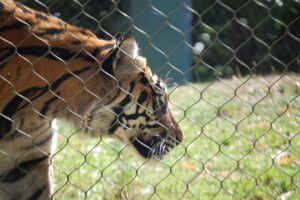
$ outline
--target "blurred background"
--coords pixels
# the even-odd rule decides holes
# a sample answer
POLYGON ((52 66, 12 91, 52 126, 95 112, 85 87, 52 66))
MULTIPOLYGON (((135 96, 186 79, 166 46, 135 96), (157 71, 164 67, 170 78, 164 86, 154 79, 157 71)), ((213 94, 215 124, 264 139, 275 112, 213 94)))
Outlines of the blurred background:
POLYGON ((300 72, 300 61, 296 58, 300 52, 299 38, 300 34, 300 22, 299 18, 300 4, 298 0, 222 0, 121 0, 117 1, 113 0, 45 0, 35 1, 21 0, 29 6, 51 14, 68 22, 91 30, 102 38, 111 39, 115 34, 120 33, 124 35, 134 35, 139 43, 143 55, 148 58, 149 65, 161 75, 171 77, 178 83, 184 81, 208 81, 218 78, 229 78, 233 76, 240 77, 249 74, 260 74, 264 75, 288 71, 293 72, 300 72))
POLYGON ((82 139, 81 131, 60 123, 57 129, 58 143, 51 160, 55 183, 54 199, 129 199, 133 200, 148 199, 155 200, 168 199, 183 199, 187 200, 210 199, 297 200, 300 195, 300 41, 300 0, 38 0, 20 0, 27 5, 53 15, 75 25, 89 29, 101 38, 111 39, 118 33, 135 36, 141 49, 141 54, 146 57, 151 68, 163 78, 173 78, 169 85, 169 99, 177 120, 185 133, 185 140, 168 155, 165 160, 159 161, 154 165, 135 156, 128 147, 113 139, 91 138, 82 139))

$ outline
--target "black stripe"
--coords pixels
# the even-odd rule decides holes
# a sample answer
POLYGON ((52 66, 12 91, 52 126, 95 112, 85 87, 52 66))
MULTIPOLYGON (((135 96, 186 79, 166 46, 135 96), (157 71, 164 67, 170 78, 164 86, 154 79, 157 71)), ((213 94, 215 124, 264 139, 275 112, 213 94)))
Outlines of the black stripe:
POLYGON ((167 113, 167 111, 168 105, 167 107, 168 104, 164 102, 160 99, 158 100, 159 104, 159 109, 163 114, 167 113))
POLYGON ((48 29, 43 29, 43 32, 38 33, 35 35, 42 37, 46 36, 47 35, 53 35, 62 33, 66 30, 62 29, 54 28, 50 28, 48 29))
MULTIPOLYGON (((114 74, 113 64, 116 57, 117 52, 118 48, 116 48, 112 49, 109 53, 108 57, 106 57, 102 63, 102 69, 105 73, 104 74, 108 73, 109 74, 113 76, 114 74)), ((96 53, 95 51, 94 53, 96 53)))
POLYGON ((48 17, 40 13, 36 12, 35 14, 36 18, 37 18, 43 21, 47 21, 48 19, 46 18, 48 17))
MULTIPOLYGON (((39 89, 43 91, 39 94, 39 95, 35 97, 30 99, 30 101, 34 101, 35 100, 41 96, 45 93, 49 91, 49 90, 54 91, 65 81, 69 78, 74 76, 72 74, 79 75, 84 72, 92 68, 89 66, 88 66, 81 69, 72 71, 71 73, 68 72, 57 79, 48 86, 48 85, 42 88, 39 89)), ((27 105, 25 105, 18 109, 19 110, 25 107, 27 105)))
MULTIPOLYGON (((27 46, 25 47, 17 47, 17 52, 22 55, 26 55, 38 57, 44 57, 53 60, 58 60, 58 58, 59 58, 66 61, 70 60, 71 58, 75 59, 81 58, 89 62, 94 62, 95 60, 96 59, 84 52, 84 51, 79 53, 77 52, 74 53, 69 51, 68 49, 57 47, 40 46, 27 46)), ((14 48, 5 48, 1 50, 3 51, 5 50, 9 50, 12 52, 16 51, 15 50, 14 48)), ((0 59, 0 60, 0 61, 4 59, 0 59)))
POLYGON ((52 83, 50 88, 52 91, 57 89, 62 83, 63 82, 69 78, 74 76, 73 74, 77 75, 77 76, 86 71, 91 69, 93 67, 88 66, 86 67, 84 67, 78 70, 71 71, 71 73, 68 72, 60 77, 60 78, 57 79, 52 83))
POLYGON ((83 42, 79 40, 75 41, 73 41, 72 44, 75 45, 81 45, 83 42))
MULTIPOLYGON (((69 51, 68 49, 57 47, 39 46, 25 46, 27 47, 22 47, 12 48, 10 47, 1 49, 1 51, 10 51, 4 55, 5 56, 0 57, 0 63, 4 60, 11 56, 15 54, 15 51, 22 55, 28 55, 38 57, 44 57, 53 60, 58 60, 58 58, 63 60, 66 61, 70 60, 71 58, 76 59, 74 58, 78 59, 81 58, 87 61, 92 63, 95 62, 95 56, 92 56, 83 51, 79 53, 77 52, 74 53, 69 51)), ((111 74, 112 74, 112 62, 110 66, 110 61, 108 60, 104 61, 102 65, 104 70, 105 71, 111 74)), ((99 47, 97 48, 97 52, 93 52, 94 54, 99 53, 102 51, 111 47, 111 45, 104 45, 103 47, 99 47)), ((3 67, 5 63, 2 63, 1 68, 3 67)), ((58 30, 55 31, 59 32, 58 30)))
POLYGON ((136 149, 143 157, 147 158, 151 157, 153 153, 152 154, 151 143, 152 141, 151 140, 149 141, 144 140, 142 137, 139 137, 135 138, 131 138, 130 141, 131 143, 136 149))
POLYGON ((15 29, 22 29, 29 28, 29 26, 24 23, 18 22, 16 22, 16 23, 0 27, 0 32, 3 32, 15 29))
POLYGON ((155 123, 156 124, 151 125, 147 124, 142 126, 142 127, 139 128, 142 130, 143 130, 147 128, 148 129, 160 128, 161 126, 160 125, 155 123))
POLYGON ((120 116, 123 112, 123 108, 119 107, 115 108, 113 110, 116 115, 120 116))
MULTIPOLYGON (((9 118, 13 118, 11 117, 18 111, 25 107, 30 103, 26 102, 22 107, 21 105, 24 100, 24 96, 25 97, 31 101, 33 101, 40 97, 44 94, 50 90, 54 91, 55 90, 65 81, 69 78, 74 76, 73 75, 73 74, 78 75, 92 68, 88 66, 81 69, 72 71, 72 73, 68 73, 63 75, 52 83, 49 88, 49 86, 48 85, 44 87, 33 87, 19 93, 19 95, 15 96, 5 107, 2 112, 2 114, 9 118)), ((12 126, 12 122, 4 117, 0 115, 0 139, 2 138, 11 130, 12 126)))
POLYGON ((140 114, 136 113, 128 115, 124 115, 124 117, 126 121, 130 120, 134 120, 140 117, 144 117, 140 114))
POLYGON ((141 77, 140 81, 144 86, 148 86, 149 84, 149 80, 144 76, 146 75, 142 74, 142 79, 141 77))
MULTIPOLYGON (((119 126, 119 119, 121 119, 125 118, 126 121, 129 117, 131 119, 135 119, 139 116, 138 113, 132 115, 126 116, 128 115, 123 114, 123 108, 128 104, 131 102, 131 94, 133 91, 136 83, 134 82, 136 81, 131 81, 130 83, 130 87, 128 92, 129 94, 121 101, 117 107, 113 108, 114 113, 116 113, 115 119, 111 122, 109 131, 109 134, 113 134, 115 131, 119 126)), ((146 114, 147 113, 142 113, 145 114, 145 115, 147 121, 149 117, 146 114)))
POLYGON ((130 93, 130 95, 133 91, 136 84, 134 80, 130 82, 130 87, 128 93, 130 93))
MULTIPOLYGON (((33 87, 28 89, 23 92, 20 93, 18 93, 31 101, 33 101, 37 99, 41 96, 47 92, 48 92, 49 88, 48 86, 44 87, 33 87), (27 93, 30 91, 32 90, 35 92, 31 93, 27 93)), ((28 102, 27 102, 22 106, 17 109, 17 111, 18 111, 24 108, 25 107, 30 103, 28 102)), ((14 97, 20 97, 21 101, 22 101, 25 99, 19 96, 14 97)), ((17 105, 20 106, 20 105, 21 104, 17 105)))
POLYGON ((0 182, 11 183, 19 180, 23 178, 29 173, 33 166, 47 159, 48 159, 49 156, 44 156, 42 157, 37 159, 29 160, 31 161, 26 161, 20 164, 19 164, 13 169, 1 175, 0 176, 0 182))
POLYGON ((113 111, 116 115, 113 121, 111 122, 110 127, 108 131, 108 132, 111 136, 112 133, 113 135, 114 133, 119 126, 119 118, 121 118, 123 112, 123 108, 121 107, 117 107, 113 109, 113 111))
MULTIPOLYGON (((24 97, 32 96, 36 94, 38 92, 40 92, 41 88, 37 87, 32 87, 34 88, 31 88, 19 93, 20 96, 15 96, 4 108, 2 112, 2 114, 9 118, 12 118, 13 114, 17 111, 18 108, 24 100, 23 98, 24 97), (23 97, 21 97, 22 95, 23 97)), ((4 117, 2 116, 0 116, 0 139, 4 137, 4 135, 8 133, 11 130, 12 126, 12 122, 4 117)), ((28 104, 27 102, 26 104, 28 104)))
POLYGON ((27 197, 27 200, 38 200, 39 198, 47 188, 47 185, 45 185, 39 188, 30 195, 28 199, 27 197))
MULTIPOLYGON (((37 57, 45 57, 49 59, 56 60, 58 59, 53 55, 50 52, 50 47, 46 46, 28 46, 26 47, 19 47, 17 48, 17 52, 22 55, 29 55, 37 57)), ((63 48, 55 47, 51 48, 51 52, 52 52, 58 57, 61 59, 65 60, 65 61, 70 59, 74 57, 77 54, 73 53, 72 53, 68 50, 63 48)))
MULTIPOLYGON (((33 125, 29 127, 31 128, 28 128, 24 131, 22 132, 21 131, 22 131, 21 128, 19 132, 18 130, 16 130, 5 139, 11 139, 16 138, 22 135, 23 135, 25 134, 23 132, 25 132, 26 134, 30 134, 30 133, 38 131, 46 125, 43 124, 36 124, 38 125, 33 125)), ((19 127, 23 128, 22 126, 19 127)))
POLYGON ((28 8, 21 4, 17 4, 18 7, 25 13, 31 13, 31 12, 28 8))
POLYGON ((130 120, 134 120, 140 117, 142 117, 146 119, 144 120, 148 122, 149 120, 150 122, 150 117, 145 113, 147 112, 142 112, 144 113, 136 113, 128 115, 123 114, 120 118, 123 117, 126 121, 130 120))
POLYGON ((119 107, 123 108, 124 107, 131 102, 131 94, 129 94, 119 103, 119 107))
POLYGON ((91 54, 95 57, 101 52, 105 50, 113 48, 115 46, 112 44, 105 44, 107 45, 103 45, 96 48, 91 54))
MULTIPOLYGON (((42 118, 47 115, 48 109, 49 111, 49 106, 52 105, 50 104, 54 102, 59 98, 55 96, 51 98, 44 103, 44 105, 40 111, 41 114, 45 116, 39 116, 42 118)), ((59 96, 59 93, 58 94, 59 96)))
POLYGON ((44 138, 44 139, 37 142, 34 142, 33 140, 32 144, 24 147, 23 146, 21 150, 29 150, 35 147, 41 146, 45 144, 51 140, 53 136, 53 133, 48 133, 48 136, 44 138))
POLYGON ((79 28, 79 32, 84 35, 87 36, 92 36, 88 31, 81 28, 79 28))
POLYGON ((147 90, 143 90, 140 94, 138 98, 137 103, 141 104, 140 105, 147 99, 148 95, 149 94, 145 91, 147 90))
POLYGON ((113 135, 111 134, 115 134, 114 133, 119 126, 119 122, 115 120, 112 124, 108 132, 108 134, 113 135))
POLYGON ((120 88, 114 88, 117 89, 117 93, 115 95, 107 104, 107 105, 111 104, 114 100, 118 98, 121 92, 120 88))
POLYGON ((1 51, 2 51, 8 50, 8 52, 1 57, 0 58, 0 63, 3 63, 0 65, 0 69, 1 67, 2 69, 8 60, 7 59, 15 54, 15 49, 13 48, 7 48, 5 49, 1 49, 1 51), (6 62, 3 62, 4 61, 6 62))

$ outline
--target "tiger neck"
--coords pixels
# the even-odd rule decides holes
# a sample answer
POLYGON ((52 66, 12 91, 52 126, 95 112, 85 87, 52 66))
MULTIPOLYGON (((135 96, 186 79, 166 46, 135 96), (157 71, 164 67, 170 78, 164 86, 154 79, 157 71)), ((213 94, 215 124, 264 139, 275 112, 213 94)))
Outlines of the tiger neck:
POLYGON ((68 24, 53 16, 34 10, 23 5, 10 0, 6 0, 4 6, 1 10, 0 20, 1 22, 1 36, 8 42, 1 42, 3 43, 2 47, 11 47, 13 43, 16 46, 22 44, 22 46, 28 45, 35 46, 43 46, 49 48, 47 49, 62 47, 75 52, 84 51, 90 54, 99 60, 107 54, 110 48, 115 47, 117 41, 111 40, 110 41, 98 39, 94 33, 88 30, 84 29, 68 24), (18 34, 12 34, 13 31, 18 34))
MULTIPOLYGON (((51 116, 51 113, 59 113, 58 115, 66 116, 65 112, 60 110, 69 110, 68 115, 81 115, 85 113, 96 99, 102 99, 106 101, 117 93, 116 89, 116 81, 101 72, 101 63, 111 50, 116 47, 116 40, 103 40, 99 39, 90 31, 86 30, 67 24, 56 18, 34 10, 20 4, 17 4, 13 1, 8 0, 1 11, 0 20, 1 24, 0 31, 0 56, 4 56, 9 55, 9 62, 2 62, 3 67, 0 70, 1 74, 9 81, 15 85, 15 90, 21 93, 30 87, 35 87, 38 93, 43 93, 38 100, 41 101, 41 111, 43 107, 42 102, 52 102, 57 101, 56 106, 45 115, 51 116), (20 70, 27 72, 26 76, 17 76, 20 70)), ((0 92, 11 92, 11 87, 7 83, 0 92)))

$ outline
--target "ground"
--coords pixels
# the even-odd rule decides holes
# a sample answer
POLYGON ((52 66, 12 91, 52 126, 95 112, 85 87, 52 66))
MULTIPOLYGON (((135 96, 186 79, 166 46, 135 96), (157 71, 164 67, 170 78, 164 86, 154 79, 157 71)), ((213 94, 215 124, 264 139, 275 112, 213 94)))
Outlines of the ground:
POLYGON ((58 144, 52 159, 53 173, 55 180, 55 199, 128 199, 132 200, 149 199, 184 199, 188 200, 199 199, 296 199, 300 196, 300 91, 300 75, 290 75, 288 76, 248 77, 240 79, 225 80, 199 84, 188 84, 175 88, 169 88, 170 98, 176 117, 185 133, 185 141, 179 146, 161 162, 154 163, 145 161, 134 155, 133 151, 116 140, 103 138, 90 138, 85 136, 77 130, 61 125, 59 129, 58 144))

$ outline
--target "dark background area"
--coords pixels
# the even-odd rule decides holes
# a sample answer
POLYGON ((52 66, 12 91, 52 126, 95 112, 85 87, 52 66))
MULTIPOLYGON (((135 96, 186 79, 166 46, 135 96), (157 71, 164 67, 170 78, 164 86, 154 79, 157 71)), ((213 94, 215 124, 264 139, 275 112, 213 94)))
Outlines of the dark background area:
MULTIPOLYGON (((193 51, 190 69, 191 76, 193 81, 209 81, 218 78, 229 78, 233 76, 243 76, 249 74, 256 74, 265 75, 273 73, 296 72, 300 73, 300 19, 299 15, 300 11, 300 2, 297 0, 258 0, 254 1, 244 0, 225 0, 221 1, 211 0, 194 0, 191 7, 185 7, 184 3, 180 4, 193 14, 191 25, 191 29, 186 34, 191 34, 192 38, 190 51, 193 51), (201 48, 197 50, 194 49, 200 46, 201 48)), ((115 34, 120 32, 124 35, 130 35, 133 29, 133 22, 131 14, 132 2, 128 0, 113 1, 107 0, 79 0, 75 1, 69 0, 50 0, 30 1, 22 0, 21 2, 29 6, 38 10, 50 13, 72 24, 92 30, 98 36, 105 39, 111 39, 115 34)))
POLYGON ((57 17, 71 24, 85 28, 89 29, 95 33, 99 37, 106 39, 112 39, 112 35, 113 36, 118 33, 126 33, 130 32, 130 26, 131 22, 130 17, 125 13, 129 13, 131 5, 129 0, 121 1, 116 3, 116 2, 109 0, 41 0, 37 1, 29 0, 20 0, 18 1, 30 7, 40 11, 48 13, 57 17))
POLYGON ((299 58, 300 50, 300 20, 299 15, 300 9, 300 5, 299 1, 289 0, 280 1, 276 0, 259 0, 255 1, 243 0, 225 0, 218 3, 214 0, 199 1, 195 0, 193 5, 196 12, 193 19, 194 29, 193 28, 194 43, 199 41, 205 44, 205 50, 199 55, 194 56, 193 76, 195 80, 211 79, 218 77, 230 77, 233 75, 240 76, 252 73, 259 74, 281 73, 287 71, 300 72, 300 62, 299 58), (202 36, 206 32, 209 36, 209 40, 202 36))

